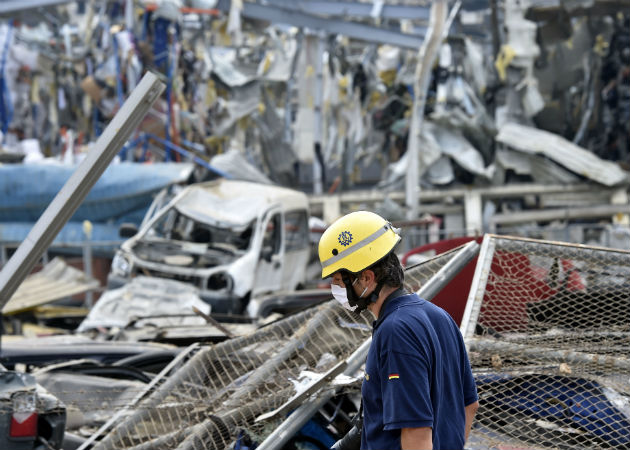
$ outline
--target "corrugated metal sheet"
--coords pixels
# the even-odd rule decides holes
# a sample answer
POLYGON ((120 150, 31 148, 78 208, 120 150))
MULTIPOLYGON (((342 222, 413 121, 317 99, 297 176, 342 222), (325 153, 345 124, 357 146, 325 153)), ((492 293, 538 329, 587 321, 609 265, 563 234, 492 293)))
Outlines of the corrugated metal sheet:
POLYGON ((531 154, 543 155, 575 173, 607 186, 614 186, 628 182, 628 173, 622 170, 617 163, 601 159, 594 154, 553 133, 527 126, 514 123, 506 123, 500 130, 496 138, 497 142, 502 143, 516 150, 531 154))
POLYGON ((84 272, 69 266, 61 258, 55 258, 40 271, 26 278, 2 310, 3 314, 14 314, 70 296, 86 292, 99 287, 100 283, 95 279, 87 276, 84 272))

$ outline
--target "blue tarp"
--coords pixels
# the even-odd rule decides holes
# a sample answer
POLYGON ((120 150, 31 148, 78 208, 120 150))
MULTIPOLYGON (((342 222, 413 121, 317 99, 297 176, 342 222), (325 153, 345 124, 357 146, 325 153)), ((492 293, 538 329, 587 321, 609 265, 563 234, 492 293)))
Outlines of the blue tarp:
MULTIPOLYGON (((70 220, 75 221, 89 220, 93 222, 105 222, 117 219, 126 214, 148 207, 157 192, 169 185, 186 181, 190 176, 193 165, 183 163, 158 163, 152 164, 122 163, 109 166, 89 193, 84 201, 70 220)), ((42 165, 10 165, 0 166, 0 222, 35 222, 77 168, 70 166, 42 165)))

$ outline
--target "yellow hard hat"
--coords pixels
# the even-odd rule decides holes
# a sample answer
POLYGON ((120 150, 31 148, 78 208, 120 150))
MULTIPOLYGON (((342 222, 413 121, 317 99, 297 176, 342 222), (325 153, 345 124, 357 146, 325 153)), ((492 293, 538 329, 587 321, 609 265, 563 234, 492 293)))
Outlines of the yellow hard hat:
POLYGON ((319 242, 319 257, 322 268, 322 278, 326 278, 343 268, 355 274, 377 262, 391 252, 401 238, 397 232, 390 223, 375 213, 364 211, 358 211, 343 216, 330 225, 323 234, 319 242))

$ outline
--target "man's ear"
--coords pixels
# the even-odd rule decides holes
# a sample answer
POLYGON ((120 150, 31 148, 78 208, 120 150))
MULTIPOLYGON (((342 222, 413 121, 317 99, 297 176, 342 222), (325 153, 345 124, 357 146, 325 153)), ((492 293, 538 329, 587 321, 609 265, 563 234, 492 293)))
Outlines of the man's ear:
POLYGON ((362 272, 362 275, 367 286, 369 286, 373 283, 375 282, 375 276, 374 272, 370 269, 367 269, 362 272))

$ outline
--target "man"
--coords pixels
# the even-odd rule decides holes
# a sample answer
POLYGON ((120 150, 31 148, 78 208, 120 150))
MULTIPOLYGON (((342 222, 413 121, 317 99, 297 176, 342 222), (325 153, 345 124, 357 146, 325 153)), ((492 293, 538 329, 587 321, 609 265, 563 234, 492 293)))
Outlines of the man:
POLYGON ((368 308, 377 319, 373 325, 373 339, 368 353, 362 390, 363 422, 361 449, 446 449, 450 450, 463 449, 478 407, 478 399, 473 376, 461 333, 452 318, 442 309, 404 290, 403 285, 404 273, 398 258, 393 251, 401 238, 387 221, 372 212, 358 211, 340 218, 325 231, 319 242, 319 256, 322 267, 322 278, 332 277, 331 289, 335 298, 347 307, 359 312, 368 308))

